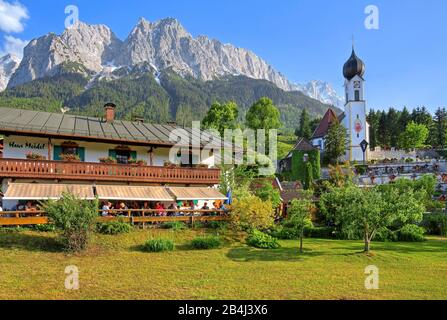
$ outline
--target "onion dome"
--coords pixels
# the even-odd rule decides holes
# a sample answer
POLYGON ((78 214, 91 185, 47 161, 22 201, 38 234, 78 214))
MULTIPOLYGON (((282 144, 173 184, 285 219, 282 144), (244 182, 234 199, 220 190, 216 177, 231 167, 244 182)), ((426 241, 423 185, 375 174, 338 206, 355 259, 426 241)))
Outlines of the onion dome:
POLYGON ((343 70, 344 77, 348 80, 350 80, 357 76, 363 77, 365 73, 366 69, 366 67, 364 63, 361 59, 356 56, 354 49, 353 48, 351 57, 348 60, 344 65, 343 70))

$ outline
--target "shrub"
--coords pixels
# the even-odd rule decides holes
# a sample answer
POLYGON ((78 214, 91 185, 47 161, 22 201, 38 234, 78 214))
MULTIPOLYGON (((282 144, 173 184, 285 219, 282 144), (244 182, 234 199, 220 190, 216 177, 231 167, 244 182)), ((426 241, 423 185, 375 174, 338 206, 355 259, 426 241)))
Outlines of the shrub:
POLYGON ((381 242, 397 242, 398 240, 398 236, 397 232, 392 231, 387 228, 383 228, 385 229, 381 230, 376 234, 375 239, 376 241, 381 242))
POLYGON ((34 224, 33 229, 39 232, 52 232, 56 231, 56 228, 54 224, 41 224, 39 225, 35 225, 34 224))
POLYGON ((85 249, 88 243, 89 233, 93 228, 96 219, 98 215, 98 200, 90 201, 82 200, 70 193, 64 193, 59 201, 49 201, 42 204, 43 210, 46 211, 50 220, 61 233, 61 241, 64 249, 70 252, 79 252, 85 249))
POLYGON ((293 228, 281 226, 269 233, 272 237, 283 240, 296 240, 300 238, 300 234, 298 230, 293 228))
POLYGON ((423 226, 428 234, 435 235, 447 236, 447 214, 442 212, 438 212, 440 213, 431 213, 424 215, 424 218, 421 225, 423 226))
POLYGON ((421 242, 425 241, 424 232, 425 234, 425 229, 421 227, 414 225, 408 224, 410 225, 406 225, 398 231, 398 239, 399 241, 410 242, 421 242))
POLYGON ((334 239, 336 235, 336 229, 332 227, 315 227, 311 226, 313 227, 307 227, 304 229, 304 233, 306 237, 310 238, 325 239, 334 239))
POLYGON ((175 231, 180 230, 186 229, 186 224, 178 221, 173 221, 175 222, 168 222, 161 225, 162 228, 165 229, 171 229, 175 231))
POLYGON ((205 225, 207 228, 212 229, 220 229, 222 230, 227 228, 227 224, 226 222, 218 221, 211 221, 205 225))
POLYGON ((230 215, 233 226, 237 229, 245 230, 258 229, 265 230, 273 226, 274 222, 274 212, 272 209, 272 203, 269 201, 263 201, 259 198, 255 196, 249 196, 241 200, 235 200, 232 209, 231 215, 230 215))
POLYGON ((215 236, 209 236, 207 237, 198 237, 192 240, 191 244, 193 248, 199 250, 203 250, 214 249, 220 247, 221 243, 221 241, 219 237, 215 236))
POLYGON ((97 225, 97 229, 96 229, 98 233, 109 235, 114 235, 123 234, 131 232, 132 228, 133 227, 129 224, 121 220, 116 220, 118 221, 113 221, 102 223, 98 223, 97 225))
POLYGON ((280 246, 277 239, 269 235, 257 230, 252 230, 247 239, 247 244, 253 247, 259 248, 262 249, 276 249, 280 247, 280 246))
POLYGON ((148 252, 160 252, 173 251, 174 249, 174 243, 172 240, 166 239, 149 239, 143 246, 143 251, 148 252))

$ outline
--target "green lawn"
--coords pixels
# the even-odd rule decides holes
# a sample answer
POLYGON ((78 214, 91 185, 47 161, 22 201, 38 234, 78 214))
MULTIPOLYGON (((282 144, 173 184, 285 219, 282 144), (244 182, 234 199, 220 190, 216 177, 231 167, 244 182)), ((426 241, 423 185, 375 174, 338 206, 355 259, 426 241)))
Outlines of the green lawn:
POLYGON ((19 233, 0 233, 0 299, 447 299, 447 240, 433 239, 424 243, 373 243, 374 255, 369 257, 360 252, 364 246, 361 242, 305 239, 306 254, 301 258, 298 254, 298 241, 281 241, 282 249, 266 251, 250 248, 239 242, 228 241, 222 249, 207 251, 191 251, 187 242, 205 230, 187 231, 147 230, 119 236, 95 236, 89 250, 80 256, 68 256, 60 252, 52 234, 40 233, 28 231, 19 233), (160 235, 175 239, 177 247, 175 252, 150 254, 141 252, 139 246, 150 237, 160 235), (80 271, 80 291, 74 292, 65 290, 64 285, 65 276, 64 271, 67 265, 76 265, 80 271), (376 291, 367 291, 364 286, 365 277, 364 272, 365 267, 373 264, 380 268, 380 289, 376 291))

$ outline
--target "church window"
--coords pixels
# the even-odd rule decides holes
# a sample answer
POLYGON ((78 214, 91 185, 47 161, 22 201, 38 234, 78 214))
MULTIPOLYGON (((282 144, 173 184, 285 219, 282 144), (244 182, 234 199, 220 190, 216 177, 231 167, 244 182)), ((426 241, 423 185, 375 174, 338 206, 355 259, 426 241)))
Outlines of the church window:
POLYGON ((359 90, 355 90, 355 101, 360 101, 360 91, 359 90))

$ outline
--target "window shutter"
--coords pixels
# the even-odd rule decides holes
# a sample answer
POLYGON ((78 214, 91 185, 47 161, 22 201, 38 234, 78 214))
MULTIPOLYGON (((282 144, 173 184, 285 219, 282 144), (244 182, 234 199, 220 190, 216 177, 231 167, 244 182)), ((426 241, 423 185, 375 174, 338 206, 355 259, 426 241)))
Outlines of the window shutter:
POLYGON ((77 149, 77 153, 79 157, 81 162, 85 162, 85 148, 83 147, 81 147, 77 149))
POLYGON ((116 150, 109 150, 109 157, 116 160, 116 150))
POLYGON ((137 160, 137 152, 135 151, 131 151, 130 156, 132 160, 137 160))
POLYGON ((62 160, 61 159, 60 156, 62 152, 62 147, 60 146, 54 146, 53 159, 53 160, 58 161, 62 160))

